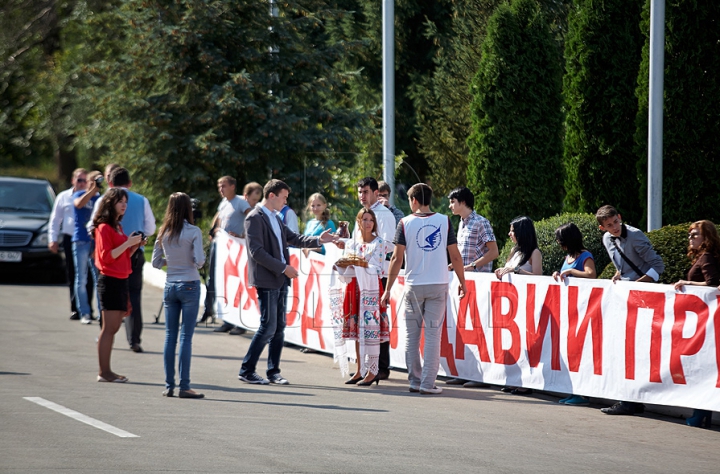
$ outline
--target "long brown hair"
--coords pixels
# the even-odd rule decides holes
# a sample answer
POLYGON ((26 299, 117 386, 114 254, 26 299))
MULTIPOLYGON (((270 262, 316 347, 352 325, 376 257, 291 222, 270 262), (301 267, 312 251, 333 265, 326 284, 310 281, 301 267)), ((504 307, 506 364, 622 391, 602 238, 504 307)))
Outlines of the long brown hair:
POLYGON ((100 202, 98 210, 93 220, 93 225, 96 230, 103 223, 110 225, 112 228, 117 230, 123 216, 119 215, 118 214, 115 208, 116 204, 123 199, 128 200, 128 195, 126 190, 122 188, 111 188, 100 198, 100 202))
POLYGON ((362 208, 358 213, 356 219, 357 222, 359 227, 358 228, 358 229, 362 228, 360 226, 362 222, 364 215, 367 214, 371 215, 374 223, 373 228, 371 232, 377 234, 377 221, 375 213, 371 210, 370 209, 362 208))
POLYGON ((162 239, 167 237, 168 241, 176 240, 180 237, 185 221, 194 225, 192 209, 192 203, 190 198, 187 194, 180 192, 176 192, 170 196, 162 225, 158 233, 158 239, 162 244, 162 239))
POLYGON ((702 243, 698 249, 693 249, 688 246, 688 256, 692 261, 693 263, 703 254, 707 252, 714 256, 718 260, 720 261, 720 238, 715 225, 710 220, 701 220, 695 222, 690 225, 689 231, 698 229, 702 235, 703 240, 702 243))

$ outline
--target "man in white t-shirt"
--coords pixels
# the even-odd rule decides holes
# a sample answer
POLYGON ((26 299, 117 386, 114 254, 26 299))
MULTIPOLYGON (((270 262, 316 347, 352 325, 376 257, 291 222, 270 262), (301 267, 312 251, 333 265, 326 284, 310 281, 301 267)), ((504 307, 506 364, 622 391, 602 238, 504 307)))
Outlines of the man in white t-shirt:
MULTIPOLYGON (((217 180, 218 191, 222 198, 211 224, 211 240, 218 229, 222 229, 230 235, 236 237, 244 237, 244 225, 245 215, 250 212, 251 206, 246 200, 236 194, 236 179, 230 176, 223 176, 217 180)), ((210 252, 208 275, 206 286, 205 315, 212 314, 214 306, 216 293, 215 270, 216 261, 215 256, 215 244, 213 240, 210 252)), ((246 330, 226 322, 213 331, 215 332, 228 332, 233 335, 245 334, 246 330)))
POLYGON ((400 316, 405 319, 407 328, 406 359, 410 391, 425 394, 438 394, 443 391, 434 384, 439 369, 441 337, 447 302, 449 278, 447 267, 447 254, 459 281, 459 294, 462 299, 466 291, 462 257, 458 249, 455 233, 448 217, 429 210, 433 190, 426 184, 420 183, 409 188, 408 198, 412 214, 403 218, 397 228, 394 252, 390 262, 387 285, 381 300, 382 305, 388 304, 392 287, 400 270, 405 256, 405 286, 403 311, 400 316), (420 350, 420 339, 424 328, 424 365, 421 361, 420 350))
MULTIPOLYGON (((378 236, 387 242, 392 244, 395 232, 396 222, 394 215, 379 201, 379 186, 377 181, 371 177, 366 177, 358 181, 357 185, 359 202, 365 208, 373 211, 376 217, 377 225, 377 232, 378 236)), ((380 350, 378 372, 377 376, 379 380, 384 380, 389 378, 390 370, 390 342, 384 342, 380 344, 380 350)), ((352 236, 354 240, 361 242, 362 238, 356 221, 352 236)), ((387 279, 387 262, 381 276, 383 287, 386 283, 387 279)))

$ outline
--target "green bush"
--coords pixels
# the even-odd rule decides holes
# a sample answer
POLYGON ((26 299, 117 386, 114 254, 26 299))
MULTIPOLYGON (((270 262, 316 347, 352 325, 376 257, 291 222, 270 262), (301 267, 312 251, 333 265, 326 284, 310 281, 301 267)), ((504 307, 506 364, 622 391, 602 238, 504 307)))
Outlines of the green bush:
MULTIPOLYGON (((595 216, 591 214, 579 213, 563 213, 534 223, 535 225, 539 248, 543 257, 543 275, 550 275, 561 268, 565 254, 555 240, 555 230, 562 225, 571 222, 575 223, 582 233, 585 246, 593 255, 598 273, 610 262, 609 257, 602 243, 602 233, 599 229, 595 216)), ((498 266, 504 266, 513 245, 509 239, 502 249, 499 257, 496 261, 498 266)))
MULTIPOLYGON (((687 255, 688 241, 687 236, 690 223, 683 224, 666 226, 656 230, 646 233, 655 250, 662 258, 665 264, 665 270, 660 277, 660 283, 671 284, 681 279, 685 279, 691 263, 687 255)), ((614 266, 611 262, 604 270, 599 278, 610 279, 616 271, 614 266)))

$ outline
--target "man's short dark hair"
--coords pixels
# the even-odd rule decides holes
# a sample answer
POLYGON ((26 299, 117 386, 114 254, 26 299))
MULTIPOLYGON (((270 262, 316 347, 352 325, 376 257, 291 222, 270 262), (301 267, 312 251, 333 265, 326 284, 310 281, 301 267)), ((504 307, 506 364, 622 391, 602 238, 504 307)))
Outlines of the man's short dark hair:
POLYGON ((370 177, 365 177, 358 181, 357 186, 358 188, 362 188, 366 186, 369 186, 371 191, 373 191, 373 192, 378 190, 378 183, 374 178, 370 177))
POLYGON ((266 183, 263 189, 263 194, 266 199, 269 198, 270 193, 277 195, 279 195, 280 191, 287 190, 289 194, 292 190, 284 181, 276 179, 272 179, 266 183))
POLYGON ((128 170, 122 167, 119 167, 112 171, 110 175, 110 181, 114 187, 125 187, 130 185, 131 183, 130 175, 128 170))
POLYGON ((472 210, 474 209, 474 196, 472 192, 466 187, 457 187, 450 192, 448 196, 450 200, 454 199, 458 202, 465 203, 466 206, 472 210))
POLYGON ((410 199, 414 199, 418 201, 421 206, 429 206, 431 202, 432 196, 432 188, 428 185, 424 183, 417 183, 409 189, 407 194, 410 199))
POLYGON ((388 196, 391 192, 391 189, 388 183, 384 181, 379 181, 378 184, 378 191, 381 192, 387 192, 388 194, 388 196))
POLYGON ((610 205, 605 205, 600 207, 596 213, 596 218, 600 226, 605 224, 603 223, 608 219, 616 216, 620 213, 612 206, 610 205))

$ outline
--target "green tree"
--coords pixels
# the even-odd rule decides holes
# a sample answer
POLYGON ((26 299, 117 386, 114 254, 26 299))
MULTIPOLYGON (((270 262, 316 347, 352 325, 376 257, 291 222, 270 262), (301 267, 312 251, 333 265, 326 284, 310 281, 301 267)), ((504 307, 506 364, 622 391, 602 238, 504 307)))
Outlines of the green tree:
POLYGON ((487 33, 482 45, 482 58, 477 74, 472 83, 472 133, 468 140, 470 153, 467 179, 479 205, 478 211, 491 221, 499 236, 503 235, 513 217, 524 214, 536 220, 556 214, 560 210, 563 196, 562 180, 563 172, 561 161, 562 149, 561 139, 562 127, 561 99, 562 71, 559 52, 546 19, 536 2, 531 0, 519 0, 510 5, 500 5, 488 22, 487 33))
MULTIPOLYGON (((720 114, 717 107, 720 102, 720 51, 718 47, 720 40, 720 3, 689 0, 678 0, 666 4, 665 43, 663 161, 663 224, 673 224, 704 219, 720 222, 720 182, 715 178, 720 147, 720 114)), ((643 12, 642 29, 645 36, 638 82, 639 111, 637 117, 636 148, 639 159, 638 169, 641 180, 641 201, 646 203, 649 70, 649 1, 646 0, 643 12)))
POLYGON ((267 4, 247 0, 234 2, 190 0, 178 3, 125 0, 119 8, 91 19, 86 34, 91 38, 109 27, 118 28, 120 41, 83 70, 92 76, 84 91, 97 109, 81 136, 88 145, 107 150, 104 160, 127 164, 143 192, 160 204, 173 191, 185 191, 206 201, 215 199, 215 179, 224 174, 234 175, 241 182, 279 177, 287 181, 297 194, 305 187, 320 191, 330 184, 332 173, 348 155, 334 153, 349 146, 356 130, 362 126, 363 114, 345 102, 344 93, 349 75, 333 67, 355 44, 325 42, 324 21, 340 14, 321 0, 282 3, 277 18, 270 17, 267 4))
POLYGON ((42 83, 38 80, 44 71, 50 68, 53 55, 59 48, 59 31, 63 18, 72 7, 73 1, 29 0, 8 0, 0 4, 0 167, 36 167, 52 162, 53 152, 52 143, 40 135, 36 126, 37 106, 36 88, 42 83))
MULTIPOLYGON (((436 191, 445 194, 455 187, 466 183, 468 149, 467 140, 471 130, 471 117, 470 106, 472 99, 470 84, 477 71, 481 58, 481 45, 484 38, 487 21, 502 0, 472 0, 453 3, 451 30, 443 34, 432 21, 428 21, 426 35, 437 44, 437 52, 434 60, 436 65, 431 77, 427 77, 418 87, 419 91, 416 98, 418 123, 418 149, 427 158, 430 169, 430 178, 436 191)), ((541 7, 545 13, 558 46, 562 47, 566 26, 566 17, 569 0, 540 0, 541 7)))
POLYGON ((458 2, 453 5, 453 19, 450 37, 444 42, 434 23, 428 24, 428 35, 440 40, 436 59, 436 69, 428 79, 418 102, 418 148, 427 158, 430 170, 430 178, 437 193, 446 194, 454 188, 466 182, 468 148, 467 139, 471 128, 470 105, 472 98, 469 87, 481 58, 481 47, 487 21, 500 0, 473 0, 466 2, 458 2))
POLYGON ((565 186, 566 194, 564 206, 566 210, 594 213, 602 205, 611 204, 619 208, 627 221, 637 223, 641 217, 641 205, 637 195, 638 179, 636 168, 637 156, 633 147, 634 123, 637 113, 637 99, 635 92, 641 53, 641 36, 638 26, 641 5, 639 0, 576 0, 569 14, 569 31, 566 38, 565 51, 566 72, 564 78, 564 93, 567 110, 565 129, 564 161, 566 172, 565 186))

